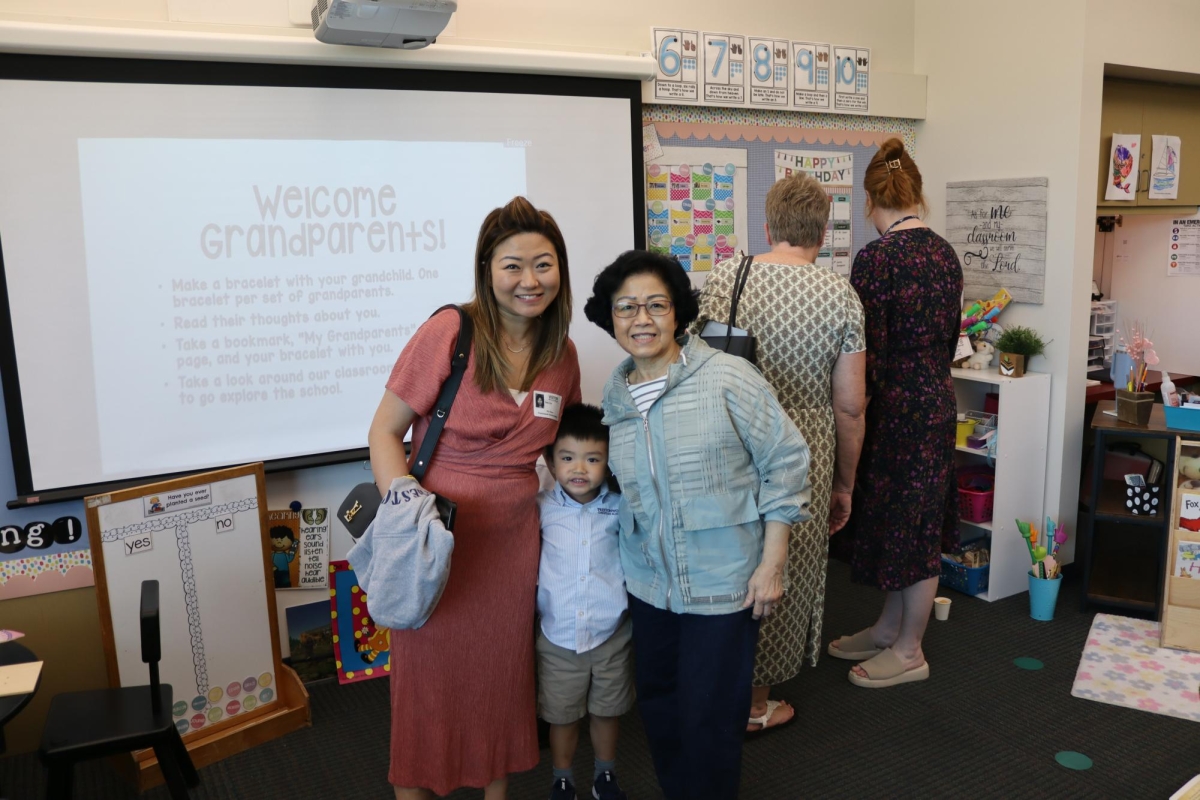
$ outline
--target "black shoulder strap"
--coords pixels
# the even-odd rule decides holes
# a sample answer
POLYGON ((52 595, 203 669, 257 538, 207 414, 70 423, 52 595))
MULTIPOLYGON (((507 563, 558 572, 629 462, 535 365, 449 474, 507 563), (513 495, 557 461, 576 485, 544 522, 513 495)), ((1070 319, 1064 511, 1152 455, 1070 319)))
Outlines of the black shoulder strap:
POLYGON ((732 331, 736 324, 736 316, 741 294, 747 281, 753 256, 744 254, 743 259, 735 276, 735 285, 730 308, 725 345, 725 351, 728 352, 732 337, 732 331))
POLYGON ((451 362, 451 372, 443 384, 416 460, 412 469, 412 475, 419 481, 423 478, 463 378, 470 355, 473 335, 473 323, 469 314, 457 305, 447 305, 438 309, 431 317, 447 309, 455 309, 460 317, 460 328, 451 362))

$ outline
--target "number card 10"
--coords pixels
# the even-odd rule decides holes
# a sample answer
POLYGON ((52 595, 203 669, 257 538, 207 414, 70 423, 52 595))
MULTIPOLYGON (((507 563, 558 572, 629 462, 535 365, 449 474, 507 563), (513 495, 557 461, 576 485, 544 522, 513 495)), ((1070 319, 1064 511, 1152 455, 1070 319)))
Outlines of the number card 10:
POLYGON ((834 46, 834 103, 833 110, 840 113, 859 114, 867 114, 869 109, 869 80, 870 50, 865 48, 834 46))

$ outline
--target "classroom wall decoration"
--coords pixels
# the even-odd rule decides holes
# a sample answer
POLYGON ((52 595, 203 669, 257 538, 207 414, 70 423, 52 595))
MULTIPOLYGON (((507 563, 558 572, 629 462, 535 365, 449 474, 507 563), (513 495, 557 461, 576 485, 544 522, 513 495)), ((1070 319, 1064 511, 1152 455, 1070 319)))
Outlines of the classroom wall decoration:
POLYGON ((1152 135, 1152 147, 1151 168, 1149 176, 1148 199, 1178 199, 1181 141, 1179 136, 1159 135, 1152 135))
POLYGON ((1188 276, 1200 276, 1200 217, 1172 218, 1169 239, 1167 246, 1167 275, 1171 277, 1188 276))
POLYGON ((663 155, 646 167, 647 187, 648 240, 651 251, 677 258, 687 271, 708 272, 714 264, 732 257, 735 251, 747 241, 747 170, 745 150, 695 147, 662 147, 663 155))
POLYGON ((1105 195, 1106 201, 1128 201, 1132 202, 1136 200, 1139 171, 1137 167, 1141 155, 1139 134, 1119 134, 1113 133, 1110 154, 1110 173, 1105 195))
MULTIPOLYGON (((914 126, 911 120, 840 116, 753 109, 648 105, 643 107, 643 124, 653 123, 661 148, 699 149, 705 148, 723 153, 744 153, 746 166, 746 202, 735 206, 744 208, 748 240, 738 235, 733 252, 763 253, 769 251, 764 230, 766 194, 775 181, 777 173, 776 152, 801 154, 801 161, 792 160, 792 165, 819 164, 818 171, 829 181, 851 179, 850 189, 830 193, 847 199, 842 201, 850 241, 848 261, 852 264, 854 254, 876 234, 868 225, 853 225, 854 216, 862 214, 866 202, 860 174, 855 178, 853 163, 866 164, 887 138, 900 137, 911 151, 914 144, 914 126), (802 161, 805 153, 811 162, 802 161)), ((707 273, 693 270, 693 284, 701 285, 707 273)))
MULTIPOLYGON (((35 506, 19 509, 6 509, 0 519, 0 601, 34 595, 92 586, 94 582, 91 554, 82 521, 85 516, 83 503, 78 500, 46 507, 35 506)), ((0 461, 0 493, 9 498, 17 496, 12 459, 4 456, 0 461)), ((0 397, 0 441, 8 441, 7 417, 0 397)))
POLYGON ((643 93, 646 102, 776 108, 862 115, 869 114, 871 52, 869 48, 797 41, 772 37, 749 37, 743 34, 706 32, 677 28, 652 28, 652 47, 657 66, 656 74, 643 93))
POLYGON ((304 508, 298 511, 286 510, 268 511, 268 537, 271 544, 271 561, 275 589, 323 589, 328 587, 328 576, 330 520, 327 508, 304 508))
POLYGON ((259 464, 207 473, 87 498, 88 530, 95 560, 102 631, 111 682, 122 687, 145 684, 148 670, 141 660, 138 614, 141 581, 151 579, 159 581, 162 647, 161 680, 173 686, 176 702, 172 710, 177 728, 185 735, 235 725, 278 702, 279 642, 265 531, 263 465, 259 464))
POLYGON ((1048 178, 1022 178, 1013 179, 952 182, 947 184, 946 207, 946 237, 956 250, 963 267, 965 297, 970 298, 992 297, 1000 288, 1009 290, 1015 302, 1042 304, 1044 288, 1048 178))
POLYGON ((775 181, 780 180, 800 171, 809 174, 826 188, 830 199, 830 214, 824 240, 815 263, 829 267, 839 274, 849 277, 852 264, 851 249, 853 245, 852 223, 853 154, 816 151, 777 150, 775 152, 775 181))
POLYGON ((354 571, 346 560, 330 562, 329 570, 331 574, 330 597, 335 663, 339 683, 349 683, 386 676, 390 670, 390 630, 376 624, 369 614, 366 595, 359 586, 354 571))
POLYGON ((285 608, 289 640, 290 664, 302 681, 308 683, 335 677, 336 673, 330 603, 322 601, 285 608))

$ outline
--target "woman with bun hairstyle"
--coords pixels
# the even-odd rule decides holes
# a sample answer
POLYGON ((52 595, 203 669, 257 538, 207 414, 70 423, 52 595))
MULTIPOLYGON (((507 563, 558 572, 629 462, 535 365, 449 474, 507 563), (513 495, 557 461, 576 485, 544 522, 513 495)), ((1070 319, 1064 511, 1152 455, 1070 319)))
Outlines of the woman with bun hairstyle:
POLYGON ((860 687, 879 688, 928 678, 929 672, 921 644, 938 585, 941 552, 956 550, 959 544, 956 476, 954 463, 956 404, 950 368, 959 333, 963 282, 961 266, 953 247, 920 219, 925 205, 920 172, 898 138, 887 140, 869 163, 864 176, 868 219, 882 235, 861 249, 854 261, 851 281, 863 304, 867 347, 867 398, 866 427, 849 526, 853 539, 852 580, 887 592, 881 616, 870 627, 830 643, 828 651, 833 657, 863 662, 850 669, 849 680, 860 687))

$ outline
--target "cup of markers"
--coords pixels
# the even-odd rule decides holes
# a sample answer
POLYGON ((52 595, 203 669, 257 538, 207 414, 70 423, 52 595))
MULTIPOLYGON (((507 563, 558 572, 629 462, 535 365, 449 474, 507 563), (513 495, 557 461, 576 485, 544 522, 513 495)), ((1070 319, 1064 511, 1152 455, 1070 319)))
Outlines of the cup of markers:
POLYGON ((1040 621, 1052 621, 1062 580, 1061 568, 1057 560, 1058 549, 1068 539, 1065 527, 1057 525, 1047 517, 1044 540, 1032 523, 1016 520, 1018 529, 1027 546, 1031 560, 1031 569, 1029 573, 1030 612, 1032 619, 1040 621))

